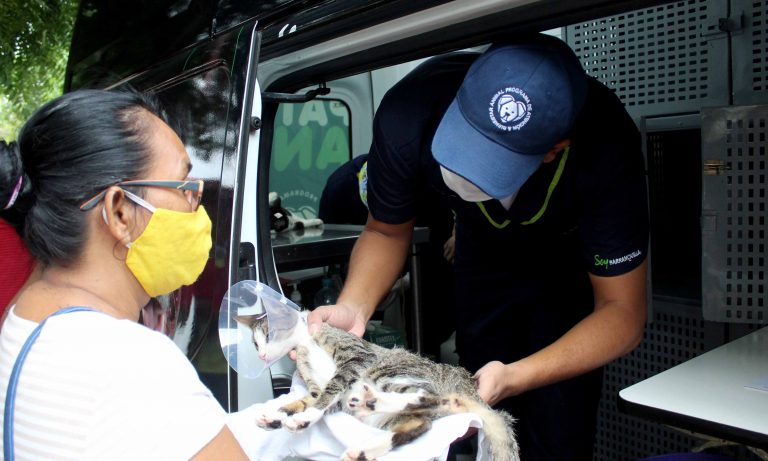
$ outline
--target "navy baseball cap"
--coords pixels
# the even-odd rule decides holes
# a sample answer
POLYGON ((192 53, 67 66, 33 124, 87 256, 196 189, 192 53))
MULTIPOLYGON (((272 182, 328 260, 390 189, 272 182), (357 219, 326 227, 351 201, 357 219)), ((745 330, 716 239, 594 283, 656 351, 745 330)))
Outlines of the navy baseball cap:
POLYGON ((567 136, 586 99, 587 77, 578 59, 568 45, 558 38, 542 34, 535 34, 492 46, 472 64, 455 98, 442 118, 432 142, 432 153, 437 162, 447 169, 465 178, 490 196, 499 199, 513 195, 539 166, 546 153, 567 136))

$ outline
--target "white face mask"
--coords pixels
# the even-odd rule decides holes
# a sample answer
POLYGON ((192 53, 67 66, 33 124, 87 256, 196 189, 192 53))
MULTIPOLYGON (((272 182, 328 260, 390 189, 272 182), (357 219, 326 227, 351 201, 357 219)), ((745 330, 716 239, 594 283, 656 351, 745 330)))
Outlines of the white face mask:
MULTIPOLYGON (((489 200, 493 198, 485 193, 471 182, 460 176, 440 166, 441 175, 447 187, 456 193, 463 200, 470 202, 481 202, 489 200)), ((499 200, 505 209, 509 209, 517 194, 512 195, 499 200)))
POLYGON ((471 182, 445 168, 440 166, 441 175, 447 187, 459 195, 460 199, 470 202, 480 202, 492 199, 493 198, 486 194, 471 182))
POLYGON ((510 208, 516 197, 517 193, 516 193, 511 196, 500 199, 500 201, 503 207, 507 210, 510 208))

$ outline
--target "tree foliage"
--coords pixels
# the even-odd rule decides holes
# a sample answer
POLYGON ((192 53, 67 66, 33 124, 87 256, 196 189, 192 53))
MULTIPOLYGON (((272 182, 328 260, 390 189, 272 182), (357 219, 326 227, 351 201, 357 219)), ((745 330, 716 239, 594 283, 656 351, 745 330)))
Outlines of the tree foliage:
POLYGON ((0 5, 0 138, 14 139, 22 123, 43 103, 61 94, 63 90, 64 78, 73 25, 79 2, 78 0, 1 0, 0 5))

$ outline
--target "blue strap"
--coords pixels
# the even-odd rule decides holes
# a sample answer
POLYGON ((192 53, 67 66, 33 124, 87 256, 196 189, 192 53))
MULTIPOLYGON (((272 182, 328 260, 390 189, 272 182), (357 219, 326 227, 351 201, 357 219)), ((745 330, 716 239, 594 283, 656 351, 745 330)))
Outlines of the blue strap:
POLYGON ((14 461, 15 457, 14 453, 13 438, 13 423, 15 399, 18 381, 22 367, 32 345, 37 339, 43 327, 48 319, 55 316, 72 312, 87 311, 91 311, 98 312, 91 308, 79 306, 65 308, 53 313, 40 322, 30 335, 22 347, 17 358, 11 373, 9 380, 5 402, 3 433, 4 457, 5 461, 14 461))

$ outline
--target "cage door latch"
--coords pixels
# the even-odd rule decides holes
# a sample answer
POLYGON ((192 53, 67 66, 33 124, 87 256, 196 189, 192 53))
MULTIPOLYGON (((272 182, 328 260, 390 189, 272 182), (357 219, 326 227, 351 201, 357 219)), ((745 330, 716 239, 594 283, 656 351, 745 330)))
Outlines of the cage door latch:
POLYGON ((745 25, 745 16, 744 12, 726 17, 715 17, 715 16, 705 19, 701 24, 701 30, 700 35, 703 37, 707 37, 714 38, 723 34, 738 32, 744 29, 745 25))
POLYGON ((723 174, 726 170, 730 170, 730 165, 726 164, 725 160, 715 160, 712 159, 704 161, 704 174, 710 176, 723 174))

